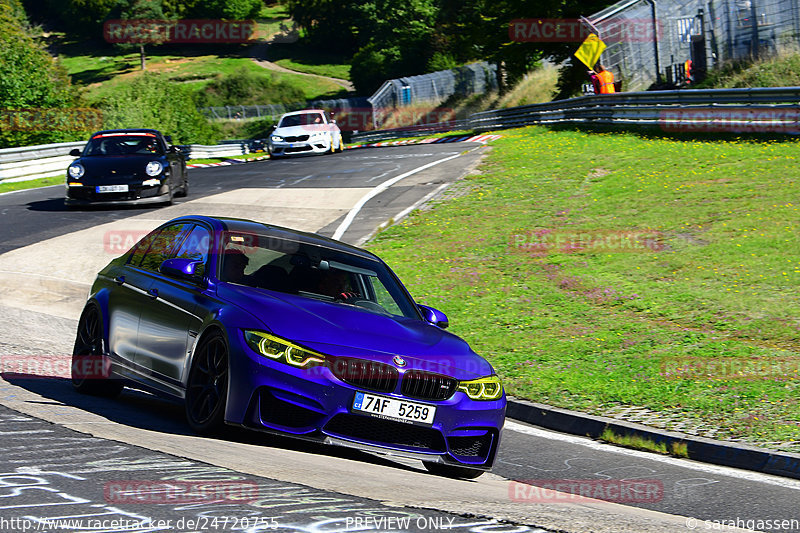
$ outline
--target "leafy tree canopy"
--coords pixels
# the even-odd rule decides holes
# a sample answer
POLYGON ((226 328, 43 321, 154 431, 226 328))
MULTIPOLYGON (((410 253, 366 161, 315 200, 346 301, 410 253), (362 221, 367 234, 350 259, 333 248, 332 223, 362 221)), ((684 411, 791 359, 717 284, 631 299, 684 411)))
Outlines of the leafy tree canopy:
POLYGON ((214 144, 217 140, 218 131, 198 112, 189 89, 174 83, 170 83, 160 75, 151 73, 143 73, 130 85, 101 104, 104 117, 104 126, 108 128, 154 128, 171 135, 176 144, 198 143, 205 144, 214 144))
POLYGON ((62 140, 70 135, 63 131, 55 131, 52 124, 36 118, 38 109, 66 108, 74 103, 74 95, 67 74, 48 53, 44 47, 34 38, 26 20, 22 6, 17 0, 0 0, 0 96, 0 108, 3 114, 3 121, 0 127, 0 146, 14 146, 62 140))

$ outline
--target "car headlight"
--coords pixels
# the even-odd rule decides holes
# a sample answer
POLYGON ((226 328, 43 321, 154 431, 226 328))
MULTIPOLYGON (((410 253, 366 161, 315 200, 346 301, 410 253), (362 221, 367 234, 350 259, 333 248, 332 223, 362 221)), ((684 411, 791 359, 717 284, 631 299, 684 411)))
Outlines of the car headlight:
POLYGON ((499 376, 493 375, 475 380, 464 381, 460 382, 457 390, 464 392, 471 400, 498 400, 502 395, 504 391, 499 376))
POLYGON ((311 134, 311 138, 319 138, 324 137, 328 134, 325 132, 315 132, 311 134))
POLYGON ((162 163, 158 161, 151 161, 146 164, 145 171, 147 175, 153 177, 162 173, 163 167, 162 163))
POLYGON ((283 142, 284 140, 284 138, 282 136, 274 135, 271 137, 271 141, 274 142, 283 142))
POLYGON ((80 179, 84 175, 85 171, 84 166, 79 163, 72 163, 68 168, 68 173, 71 178, 76 179, 80 179))
POLYGON ((271 359, 301 368, 310 366, 314 366, 325 363, 325 356, 319 353, 306 349, 280 338, 260 331, 246 330, 244 334, 246 342, 253 350, 262 355, 271 359))

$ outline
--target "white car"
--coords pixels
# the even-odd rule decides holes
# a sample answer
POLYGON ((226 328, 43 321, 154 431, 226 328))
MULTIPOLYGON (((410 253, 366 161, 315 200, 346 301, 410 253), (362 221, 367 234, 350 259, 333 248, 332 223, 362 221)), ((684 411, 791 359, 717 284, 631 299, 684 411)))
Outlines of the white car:
POLYGON ((311 109, 284 114, 269 138, 268 149, 271 157, 279 157, 297 154, 313 154, 341 152, 344 146, 340 129, 325 110, 311 109))

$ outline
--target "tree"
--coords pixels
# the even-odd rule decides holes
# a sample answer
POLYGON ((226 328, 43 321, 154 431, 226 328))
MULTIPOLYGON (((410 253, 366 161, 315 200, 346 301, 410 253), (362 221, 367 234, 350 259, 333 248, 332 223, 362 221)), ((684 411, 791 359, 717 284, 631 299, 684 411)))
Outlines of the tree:
POLYGON ((432 42, 438 10, 436 0, 373 0, 359 4, 356 9, 358 20, 362 21, 360 27, 365 43, 354 56, 350 74, 358 92, 367 93, 373 91, 386 79, 424 73, 433 54, 432 42))
POLYGON ((167 134, 172 135, 175 144, 199 143, 204 144, 212 144, 216 142, 218 133, 216 129, 196 108, 189 89, 166 79, 162 75, 146 72, 141 75, 131 84, 114 96, 101 103, 106 128, 149 128, 158 129, 167 134))
MULTIPOLYGON (((116 7, 121 9, 120 18, 124 21, 140 20, 151 21, 161 21, 165 20, 165 16, 163 12, 161 0, 120 0, 116 7)), ((163 43, 165 38, 164 34, 158 31, 153 31, 141 30, 138 46, 140 54, 140 60, 141 70, 146 70, 145 43, 155 44, 159 44, 163 43)), ((119 44, 123 49, 132 46, 129 44, 119 44)))
POLYGON ((232 20, 242 20, 254 18, 258 16, 263 4, 263 0, 204 0, 206 1, 194 2, 191 10, 192 16, 199 18, 218 18, 232 20))
POLYGON ((74 102, 74 95, 67 74, 31 34, 21 4, 16 0, 0 0, 0 100, 0 146, 16 146, 70 139, 83 133, 79 126, 75 132, 76 123, 63 123, 60 128, 54 128, 55 115, 69 117, 69 112, 55 114, 46 110, 69 108, 74 102))

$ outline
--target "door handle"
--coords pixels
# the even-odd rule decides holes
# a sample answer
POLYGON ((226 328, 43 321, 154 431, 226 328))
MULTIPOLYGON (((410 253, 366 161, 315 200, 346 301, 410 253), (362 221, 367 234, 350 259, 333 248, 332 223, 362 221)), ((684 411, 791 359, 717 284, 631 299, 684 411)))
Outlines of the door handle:
POLYGON ((125 283, 125 276, 118 276, 114 278, 114 282, 118 284, 119 285, 121 285, 125 283))
POLYGON ((158 298, 158 290, 154 288, 151 289, 147 291, 148 295, 151 299, 155 299, 158 298))

